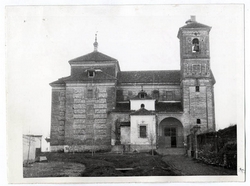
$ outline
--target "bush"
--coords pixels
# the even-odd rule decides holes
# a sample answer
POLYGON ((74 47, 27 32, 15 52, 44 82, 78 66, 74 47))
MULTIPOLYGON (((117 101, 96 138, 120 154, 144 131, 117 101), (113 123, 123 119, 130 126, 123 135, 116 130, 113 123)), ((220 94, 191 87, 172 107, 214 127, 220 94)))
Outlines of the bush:
POLYGON ((237 146, 236 142, 229 142, 225 144, 224 144, 223 148, 221 148, 219 152, 213 151, 213 147, 209 144, 204 145, 198 153, 198 159, 204 162, 212 165, 216 165, 221 166, 232 169, 237 169, 237 146))

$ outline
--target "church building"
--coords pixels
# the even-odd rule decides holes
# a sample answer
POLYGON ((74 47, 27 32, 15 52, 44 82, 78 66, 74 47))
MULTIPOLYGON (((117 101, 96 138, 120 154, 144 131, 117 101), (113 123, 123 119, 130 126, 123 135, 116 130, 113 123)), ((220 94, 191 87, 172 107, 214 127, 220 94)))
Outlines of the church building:
POLYGON ((97 37, 95 38, 94 47, 94 51, 85 55, 78 57, 69 61, 71 72, 70 76, 61 78, 51 83, 52 91, 51 134, 51 151, 63 151, 66 146, 68 151, 73 151, 84 152, 93 150, 98 151, 111 151, 117 149, 122 146, 124 151, 148 151, 151 149, 168 149, 170 152, 176 149, 184 150, 190 142, 189 136, 195 133, 201 133, 215 130, 214 91, 215 81, 210 66, 209 34, 211 27, 197 22, 194 15, 190 17, 185 26, 179 28, 177 36, 180 42, 180 70, 134 71, 121 71, 118 60, 108 56, 98 51, 98 46, 97 37))

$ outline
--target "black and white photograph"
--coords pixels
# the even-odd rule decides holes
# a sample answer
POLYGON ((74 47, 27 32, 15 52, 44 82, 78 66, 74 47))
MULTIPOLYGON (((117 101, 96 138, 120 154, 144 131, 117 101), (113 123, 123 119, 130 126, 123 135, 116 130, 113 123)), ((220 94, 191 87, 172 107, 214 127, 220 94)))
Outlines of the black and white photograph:
POLYGON ((6 68, 6 107, 8 163, 8 178, 10 183, 86 183, 129 182, 166 182, 245 181, 245 169, 244 61, 244 29, 245 25, 244 4, 215 4, 165 5, 139 4, 131 5, 24 6, 5 6, 6 68))

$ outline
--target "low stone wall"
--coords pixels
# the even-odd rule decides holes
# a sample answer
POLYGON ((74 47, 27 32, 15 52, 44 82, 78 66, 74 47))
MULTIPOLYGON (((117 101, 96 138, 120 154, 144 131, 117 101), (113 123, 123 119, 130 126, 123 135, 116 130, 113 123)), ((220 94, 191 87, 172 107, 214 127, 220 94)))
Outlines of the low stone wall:
POLYGON ((111 151, 111 145, 104 145, 100 146, 96 145, 95 146, 89 145, 69 145, 71 146, 66 145, 64 146, 51 146, 51 152, 90 152, 94 150, 95 151, 111 151))

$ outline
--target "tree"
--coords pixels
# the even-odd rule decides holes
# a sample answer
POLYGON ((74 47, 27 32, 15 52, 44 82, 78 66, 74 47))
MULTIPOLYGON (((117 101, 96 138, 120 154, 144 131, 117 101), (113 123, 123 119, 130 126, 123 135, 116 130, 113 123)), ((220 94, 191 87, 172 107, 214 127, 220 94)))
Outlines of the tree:
POLYGON ((156 141, 156 136, 154 132, 152 131, 151 130, 148 137, 149 143, 150 141, 151 150, 151 154, 154 155, 154 148, 156 141))
POLYGON ((120 145, 121 144, 120 137, 120 123, 118 119, 116 119, 115 124, 115 130, 113 130, 113 133, 115 134, 115 138, 116 142, 115 140, 115 145, 120 145))

